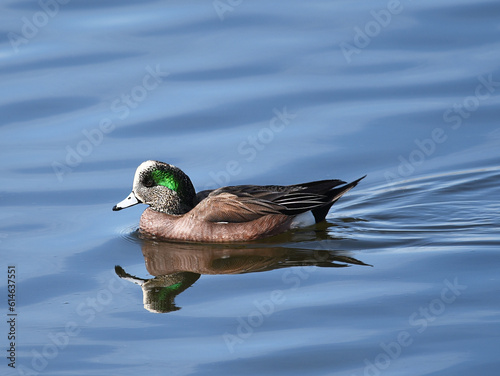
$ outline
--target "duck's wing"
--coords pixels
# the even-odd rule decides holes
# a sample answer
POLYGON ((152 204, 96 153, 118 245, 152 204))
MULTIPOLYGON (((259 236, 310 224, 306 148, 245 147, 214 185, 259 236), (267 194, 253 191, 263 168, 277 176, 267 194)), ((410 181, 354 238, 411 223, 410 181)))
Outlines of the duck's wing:
POLYGON ((192 211, 199 217, 206 221, 215 222, 245 222, 257 219, 265 215, 276 214, 294 215, 328 205, 331 197, 328 193, 332 188, 345 183, 339 180, 325 180, 321 181, 289 186, 260 186, 248 185, 224 187, 211 191, 192 211))
POLYGON ((243 190, 233 189, 237 187, 225 187, 213 191, 190 211, 204 221, 215 222, 245 222, 252 221, 268 214, 281 214, 282 206, 262 197, 255 196, 250 193, 243 190))

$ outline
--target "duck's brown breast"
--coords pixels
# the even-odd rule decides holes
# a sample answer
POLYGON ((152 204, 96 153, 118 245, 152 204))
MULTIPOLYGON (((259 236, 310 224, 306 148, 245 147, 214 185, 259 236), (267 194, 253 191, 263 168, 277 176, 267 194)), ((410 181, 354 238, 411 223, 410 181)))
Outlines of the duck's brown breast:
POLYGON ((294 217, 280 214, 267 215, 259 218, 253 221, 236 223, 210 222, 200 220, 195 216, 190 213, 183 215, 170 215, 147 208, 141 216, 140 225, 140 231, 147 236, 160 240, 171 240, 201 242, 221 242, 248 241, 275 235, 289 230, 292 221, 294 217))

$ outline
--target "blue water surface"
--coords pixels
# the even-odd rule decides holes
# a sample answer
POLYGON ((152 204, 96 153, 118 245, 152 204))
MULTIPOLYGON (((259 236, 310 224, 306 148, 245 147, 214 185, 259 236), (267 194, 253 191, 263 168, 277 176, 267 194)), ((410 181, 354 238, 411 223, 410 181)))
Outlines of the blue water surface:
POLYGON ((4 0, 0 5, 0 202, 1 304, 3 310, 1 375, 350 375, 497 375, 500 331, 499 266, 500 90, 500 2, 488 0, 380 1, 164 1, 4 0), (110 209, 129 194, 136 166, 151 158, 179 166, 190 176, 197 190, 240 184, 290 184, 331 178, 351 181, 367 174, 367 178, 338 202, 321 225, 249 244, 206 245, 151 242, 140 238, 136 232, 144 204, 116 213, 110 209), (15 297, 8 295, 8 270, 15 270, 15 297))

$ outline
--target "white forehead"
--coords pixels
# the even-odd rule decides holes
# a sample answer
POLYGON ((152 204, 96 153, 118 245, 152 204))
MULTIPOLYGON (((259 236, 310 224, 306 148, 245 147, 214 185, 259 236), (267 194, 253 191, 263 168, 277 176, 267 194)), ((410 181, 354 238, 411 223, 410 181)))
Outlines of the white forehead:
POLYGON ((154 166, 158 164, 158 162, 157 161, 149 160, 142 163, 141 164, 137 169, 137 171, 141 171, 149 168, 154 166))
POLYGON ((158 163, 155 161, 149 160, 140 164, 137 169, 135 173, 133 184, 133 188, 137 187, 138 186, 141 172, 146 170, 149 168, 153 167, 158 163))

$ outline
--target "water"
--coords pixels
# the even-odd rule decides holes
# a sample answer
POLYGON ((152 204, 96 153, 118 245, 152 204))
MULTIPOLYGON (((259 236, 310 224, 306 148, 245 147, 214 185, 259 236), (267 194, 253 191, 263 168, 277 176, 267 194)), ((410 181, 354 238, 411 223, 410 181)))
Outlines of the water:
POLYGON ((7 285, 8 266, 15 266, 15 370, 3 356, 1 374, 80 375, 197 374, 370 375, 497 375, 500 330, 498 186, 500 167, 498 2, 492 1, 385 1, 242 2, 87 2, 74 0, 67 2, 4 1, 1 6, 0 133, 2 166, 0 239, 2 267, 2 349, 10 349, 7 285), (190 176, 198 190, 229 184, 288 184, 328 178, 353 180, 368 173, 368 177, 336 204, 323 225, 263 241, 232 245, 155 244, 139 238, 136 231, 142 207, 138 206, 116 213, 110 209, 130 192, 135 167, 148 158, 176 164, 190 176))

